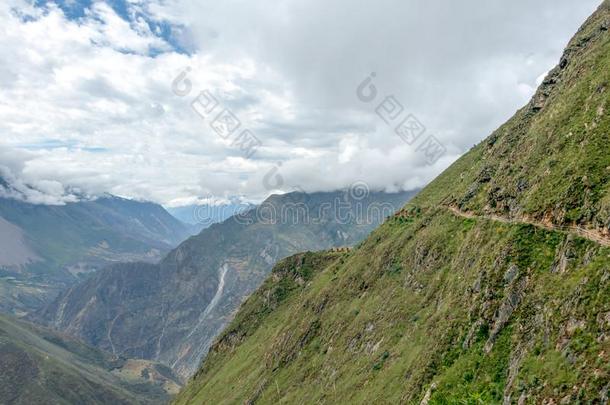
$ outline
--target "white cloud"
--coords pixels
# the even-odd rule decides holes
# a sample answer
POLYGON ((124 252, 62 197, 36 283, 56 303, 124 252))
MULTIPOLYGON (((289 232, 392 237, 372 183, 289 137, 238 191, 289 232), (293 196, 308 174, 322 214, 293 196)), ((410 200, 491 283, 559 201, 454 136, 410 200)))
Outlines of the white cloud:
POLYGON ((557 62, 564 44, 600 1, 474 1, 456 2, 444 1, 386 0, 356 4, 347 0, 328 2, 314 0, 201 2, 192 0, 129 0, 130 22, 123 19, 106 2, 98 1, 78 20, 70 20, 59 7, 50 6, 44 11, 20 0, 10 0, 0 5, 0 142, 0 164, 16 184, 37 185, 32 201, 58 203, 74 198, 74 188, 88 194, 110 193, 175 205, 212 195, 221 198, 244 194, 252 199, 263 198, 270 191, 263 179, 277 166, 285 191, 297 186, 309 191, 338 189, 357 181, 367 181, 372 188, 407 189, 422 186, 512 114, 530 97, 541 75, 557 62), (377 73, 375 84, 383 95, 393 94, 448 148, 445 156, 433 165, 427 165, 421 152, 404 143, 374 113, 374 107, 356 99, 356 86, 372 71, 377 73), (223 140, 191 110, 190 103, 202 89, 210 89, 263 143, 249 160, 231 140, 223 140), (142 16, 169 24, 177 42, 194 51, 189 55, 181 53, 142 16), (188 66, 193 91, 184 98, 172 93, 170 83, 188 66))

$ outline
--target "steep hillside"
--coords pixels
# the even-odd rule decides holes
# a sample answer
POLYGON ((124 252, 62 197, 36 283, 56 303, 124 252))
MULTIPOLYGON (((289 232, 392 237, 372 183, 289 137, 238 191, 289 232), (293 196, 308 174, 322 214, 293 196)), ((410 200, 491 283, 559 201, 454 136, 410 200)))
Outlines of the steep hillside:
POLYGON ((0 403, 8 405, 21 404, 33 405, 38 404, 138 404, 165 403, 179 387, 179 381, 167 367, 152 363, 134 365, 134 360, 118 359, 96 349, 91 348, 76 340, 36 326, 0 315, 0 403), (138 374, 132 373, 137 368, 138 374))
POLYGON ((160 260, 164 254, 190 236, 190 228, 176 220, 159 205, 127 200, 115 197, 107 197, 92 201, 86 201, 58 206, 38 205, 26 203, 15 199, 0 198, 0 287, 0 311, 7 313, 13 313, 21 316, 53 299, 59 292, 80 279, 81 275, 94 271, 110 263, 141 260, 154 262, 160 260))
POLYGON ((608 403, 610 378, 610 119, 607 108, 610 100, 610 1, 606 0, 570 43, 558 67, 551 71, 532 101, 493 134, 459 160, 352 252, 300 255, 281 262, 260 290, 245 302, 236 317, 212 347, 200 370, 175 401, 179 404, 282 403, 334 403, 509 404, 608 403))
POLYGON ((65 292, 40 316, 55 328, 78 337, 91 344, 116 354, 159 361, 170 366, 182 376, 189 377, 195 371, 213 339, 232 318, 234 312, 246 297, 262 283, 277 260, 300 251, 325 249, 352 245, 362 240, 388 216, 392 214, 408 200, 410 193, 387 194, 375 193, 354 196, 349 192, 307 194, 297 193, 271 197, 255 210, 214 225, 186 241, 173 251, 158 265, 138 263, 111 266, 65 292))

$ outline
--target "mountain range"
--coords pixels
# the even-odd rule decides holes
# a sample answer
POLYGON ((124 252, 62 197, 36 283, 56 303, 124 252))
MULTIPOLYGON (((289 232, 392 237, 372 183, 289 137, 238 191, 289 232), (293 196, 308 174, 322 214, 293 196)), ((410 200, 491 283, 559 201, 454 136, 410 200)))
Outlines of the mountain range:
POLYGON ((550 71, 530 102, 496 131, 464 155, 351 252, 302 253, 279 262, 263 285, 247 300, 213 346, 198 372, 176 399, 175 404, 284 403, 553 404, 608 404, 610 381, 610 35, 610 1, 606 0, 570 41, 557 67, 550 71))
POLYGON ((115 262, 136 261, 157 262, 165 254, 193 233, 193 229, 173 217, 158 204, 134 201, 112 196, 105 196, 94 200, 86 200, 57 205, 34 204, 13 198, 0 198, 0 311, 22 316, 47 304, 60 292, 88 274, 115 262))
POLYGON ((259 205, 228 204, 165 209, 157 204, 104 195, 95 199, 70 189, 59 200, 11 179, 8 171, 0 173, 0 404, 243 404, 309 403, 456 404, 609 404, 610 395, 610 79, 610 0, 605 0, 569 42, 556 67, 549 71, 529 103, 420 191, 391 193, 352 188, 341 191, 272 195, 259 205))
POLYGON ((271 196, 258 207, 205 229, 198 235, 190 238, 168 254, 159 264, 129 263, 112 265, 66 290, 37 317, 56 329, 82 339, 89 344, 118 355, 157 361, 169 366, 185 379, 195 371, 214 338, 230 320, 242 301, 262 283, 277 260, 301 251, 351 246, 362 240, 387 217, 403 206, 413 193, 372 193, 355 197, 348 191, 323 193, 294 193, 271 196))

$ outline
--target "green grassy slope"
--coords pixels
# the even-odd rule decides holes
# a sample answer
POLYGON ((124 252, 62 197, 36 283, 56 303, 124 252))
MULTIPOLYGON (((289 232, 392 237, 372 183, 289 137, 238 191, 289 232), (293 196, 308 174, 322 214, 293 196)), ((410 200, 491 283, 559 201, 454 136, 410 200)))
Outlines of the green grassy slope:
POLYGON ((345 254, 322 253, 293 257, 279 264, 261 289, 247 301, 211 350, 201 369, 175 401, 179 404, 282 403, 421 403, 433 404, 526 403, 603 403, 608 400, 610 376, 610 249, 588 239, 519 222, 522 218, 550 225, 577 224, 603 234, 610 224, 610 167, 608 102, 610 98, 610 1, 605 1, 570 43, 558 68, 551 72, 532 101, 489 138, 469 152, 419 194, 400 214, 390 219, 357 248, 345 254), (458 217, 445 206, 457 207, 474 215, 492 214, 515 220, 512 224, 488 219, 458 217))
POLYGON ((132 362, 125 359, 118 359, 96 349, 87 346, 79 341, 38 326, 0 315, 0 404, 110 404, 138 404, 165 403, 179 380, 165 367, 151 363, 141 367, 147 371, 144 375, 128 376, 129 368, 133 368, 132 362))
POLYGON ((506 123, 442 174, 418 195, 415 203, 427 206, 453 204, 475 212, 491 212, 506 215, 523 215, 559 224, 578 223, 610 230, 610 87, 609 3, 605 1, 598 11, 587 21, 568 45, 559 65, 549 73, 531 101, 506 123))

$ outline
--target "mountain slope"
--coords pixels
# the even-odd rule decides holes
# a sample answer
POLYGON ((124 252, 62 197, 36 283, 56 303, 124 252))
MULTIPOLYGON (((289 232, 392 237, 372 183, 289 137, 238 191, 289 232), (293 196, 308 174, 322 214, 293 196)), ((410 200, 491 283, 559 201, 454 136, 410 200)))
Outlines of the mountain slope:
POLYGON ((195 371, 213 339, 229 321, 242 301, 262 283, 277 260, 303 250, 316 250, 353 245, 363 239, 388 216, 392 214, 410 198, 410 193, 374 193, 355 197, 347 192, 296 194, 272 196, 256 209, 214 225, 183 243, 157 265, 139 263, 113 265, 63 293, 41 316, 52 327, 81 338, 88 343, 116 354, 159 361, 170 366, 183 377, 188 377, 195 371))
POLYGON ((179 386, 177 378, 165 367, 151 363, 139 365, 140 374, 131 376, 128 371, 134 368, 132 360, 118 359, 100 351, 86 346, 75 339, 60 335, 46 329, 0 315, 0 403, 5 404, 109 404, 136 404, 165 403, 179 386))
POLYGON ((59 291, 78 280, 80 274, 94 271, 112 262, 139 260, 156 261, 191 234, 189 227, 175 219, 159 205, 127 200, 115 197, 105 197, 92 201, 85 201, 58 206, 38 205, 26 203, 15 199, 0 198, 0 236, 3 246, 0 250, 0 309, 4 312, 22 315, 42 305, 56 296, 59 291))
POLYGON ((607 110, 610 99, 610 1, 606 0, 570 43, 558 67, 551 71, 531 102, 492 135, 460 159, 352 252, 299 255, 281 262, 260 290, 249 298, 214 345, 197 374, 177 398, 176 403, 411 403, 434 404, 471 403, 608 403, 610 374, 610 159, 610 115, 607 110))

